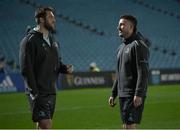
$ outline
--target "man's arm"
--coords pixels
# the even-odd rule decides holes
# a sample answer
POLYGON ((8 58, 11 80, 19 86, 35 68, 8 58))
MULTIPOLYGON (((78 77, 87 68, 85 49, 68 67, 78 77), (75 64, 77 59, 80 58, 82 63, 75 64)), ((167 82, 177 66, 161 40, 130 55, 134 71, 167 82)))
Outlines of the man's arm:
POLYGON ((142 97, 146 92, 148 81, 148 77, 149 67, 148 63, 149 55, 149 48, 145 43, 137 42, 135 43, 137 43, 135 47, 135 57, 136 61, 137 77, 137 81, 135 93, 135 96, 142 97))
MULTIPOLYGON (((116 74, 115 81, 114 81, 113 87, 112 87, 112 95, 110 97, 109 100, 108 100, 109 104, 111 107, 114 107, 117 104, 114 102, 116 97, 117 97, 117 91, 119 91, 117 90, 118 80, 117 80, 117 74, 116 74)), ((117 72, 116 72, 117 73, 117 72)))
POLYGON ((64 62, 61 61, 61 58, 59 58, 59 62, 60 60, 59 65, 59 73, 67 74, 71 74, 73 71, 73 65, 69 64, 66 65, 62 63, 64 62))
POLYGON ((25 38, 21 41, 20 48, 20 59, 21 73, 23 76, 28 86, 31 90, 31 92, 34 96, 38 94, 38 90, 37 89, 35 77, 34 70, 34 66, 35 54, 36 56, 35 52, 35 48, 32 41, 28 41, 28 40, 29 39, 25 38))
POLYGON ((115 99, 117 96, 117 90, 118 92, 117 88, 118 90, 117 85, 118 85, 117 74, 116 75, 115 80, 113 84, 112 91, 112 97, 115 99))
POLYGON ((64 64, 61 60, 61 58, 59 58, 59 72, 62 73, 66 74, 67 72, 67 65, 64 64))
MULTIPOLYGON (((68 74, 73 72, 73 66, 68 64, 66 65, 62 62, 61 55, 59 51, 60 50, 60 46, 58 42, 56 42, 57 46, 56 44, 57 48, 56 47, 58 54, 59 57, 58 62, 58 73, 68 74)), ((54 37, 53 36, 51 37, 52 41, 56 41, 54 37)))

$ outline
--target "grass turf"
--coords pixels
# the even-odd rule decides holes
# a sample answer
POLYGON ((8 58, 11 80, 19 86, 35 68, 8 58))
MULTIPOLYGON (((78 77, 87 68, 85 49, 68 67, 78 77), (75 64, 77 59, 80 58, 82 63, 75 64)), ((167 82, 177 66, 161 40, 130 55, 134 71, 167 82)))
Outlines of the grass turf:
MULTIPOLYGON (((55 114, 53 120, 53 128, 72 129, 76 128, 77 129, 81 128, 82 129, 106 129, 121 128, 121 123, 119 111, 119 104, 114 108, 110 108, 108 105, 108 99, 111 93, 111 88, 99 88, 97 89, 85 89, 67 90, 59 91, 57 95, 57 101, 55 114)), ((162 129, 166 128, 169 129, 176 128, 176 129, 180 128, 180 93, 180 85, 163 85, 157 86, 149 87, 148 96, 146 100, 145 107, 141 124, 138 128, 145 128, 143 129, 154 128, 162 129)), ((15 128, 17 129, 22 128, 26 129, 31 128, 35 128, 35 124, 31 120, 31 114, 29 110, 29 105, 26 97, 24 93, 13 93, 9 94, 0 94, 0 129, 9 128, 15 128)), ((117 104, 118 102, 117 98, 116 100, 117 104)))

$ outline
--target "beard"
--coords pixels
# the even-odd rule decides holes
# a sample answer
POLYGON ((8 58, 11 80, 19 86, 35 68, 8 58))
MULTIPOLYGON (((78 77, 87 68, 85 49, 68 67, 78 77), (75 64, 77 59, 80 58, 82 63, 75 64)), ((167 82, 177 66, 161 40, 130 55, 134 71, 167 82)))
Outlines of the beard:
POLYGON ((47 21, 46 19, 44 25, 44 26, 47 30, 53 34, 57 33, 56 32, 56 31, 55 27, 51 26, 47 21))
POLYGON ((120 31, 119 30, 118 35, 119 37, 124 38, 124 32, 120 31))
POLYGON ((119 30, 118 35, 121 37, 123 37, 122 31, 121 33, 119 30))
POLYGON ((119 36, 122 38, 127 38, 128 34, 129 35, 128 31, 119 31, 119 36))

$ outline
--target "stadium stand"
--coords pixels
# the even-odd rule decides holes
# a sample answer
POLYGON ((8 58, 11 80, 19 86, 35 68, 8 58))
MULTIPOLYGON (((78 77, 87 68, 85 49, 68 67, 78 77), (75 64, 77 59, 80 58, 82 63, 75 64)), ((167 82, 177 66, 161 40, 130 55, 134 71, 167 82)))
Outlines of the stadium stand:
POLYGON ((57 28, 58 32, 56 36, 60 42, 63 60, 66 63, 71 63, 74 65, 75 71, 88 71, 89 64, 92 62, 96 62, 100 69, 106 71, 115 69, 116 51, 120 43, 120 40, 117 35, 117 30, 116 28, 120 15, 127 13, 136 15, 139 21, 138 27, 143 34, 148 37, 152 44, 151 49, 150 64, 150 68, 180 68, 180 50, 179 46, 180 38, 179 36, 180 32, 180 9, 177 1, 169 0, 161 0, 157 1, 153 0, 150 1, 146 0, 98 0, 100 1, 94 0, 87 1, 81 0, 60 0, 62 1, 55 0, 53 1, 49 0, 43 1, 45 0, 2 0, 0 3, 0 13, 1 21, 0 32, 1 36, 0 41, 0 52, 5 55, 8 60, 13 60, 18 64, 18 59, 19 43, 25 33, 26 28, 28 25, 33 26, 35 25, 33 18, 34 14, 34 7, 41 5, 50 5, 56 9, 57 19, 57 28))

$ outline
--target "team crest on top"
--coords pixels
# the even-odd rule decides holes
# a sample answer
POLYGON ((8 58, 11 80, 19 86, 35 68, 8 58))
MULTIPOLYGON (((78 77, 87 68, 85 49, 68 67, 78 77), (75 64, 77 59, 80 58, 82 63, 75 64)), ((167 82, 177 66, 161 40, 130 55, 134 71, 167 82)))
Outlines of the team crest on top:
POLYGON ((130 49, 128 47, 125 51, 125 53, 129 53, 130 49))
POLYGON ((45 51, 46 49, 47 51, 46 43, 43 43, 42 45, 45 51))
POLYGON ((53 42, 53 46, 57 48, 58 48, 58 43, 57 42, 53 42))

